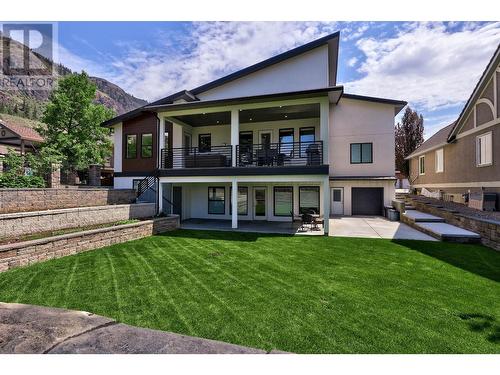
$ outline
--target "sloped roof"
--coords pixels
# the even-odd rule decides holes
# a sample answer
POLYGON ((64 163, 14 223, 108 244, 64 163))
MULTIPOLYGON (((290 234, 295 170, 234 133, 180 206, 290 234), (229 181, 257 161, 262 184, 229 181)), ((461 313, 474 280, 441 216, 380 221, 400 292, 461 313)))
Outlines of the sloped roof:
POLYGON ((412 153, 405 159, 408 159, 420 155, 434 148, 447 143, 448 136, 450 132, 453 128, 456 122, 455 120, 454 122, 446 126, 438 131, 432 136, 424 142, 412 153))
POLYGON ((495 52, 487 65, 474 89, 471 95, 467 101, 458 118, 453 128, 449 133, 448 138, 447 136, 448 141, 452 141, 458 131, 466 119, 468 114, 475 104, 483 90, 489 82, 489 78, 495 73, 497 67, 500 63, 500 43, 499 43, 495 52))
POLYGON ((14 133, 19 136, 20 139, 40 143, 44 141, 44 138, 34 129, 28 125, 29 120, 22 118, 11 116, 0 115, 0 124, 14 133))
POLYGON ((222 85, 250 74, 270 66, 299 55, 326 44, 331 40, 339 37, 340 33, 338 31, 285 52, 220 78, 197 87, 191 90, 182 90, 176 93, 147 104, 134 110, 113 118, 103 123, 102 126, 109 126, 137 116, 144 112, 148 112, 148 107, 168 104, 172 104, 175 100, 183 99, 189 102, 198 100, 196 95, 222 85))

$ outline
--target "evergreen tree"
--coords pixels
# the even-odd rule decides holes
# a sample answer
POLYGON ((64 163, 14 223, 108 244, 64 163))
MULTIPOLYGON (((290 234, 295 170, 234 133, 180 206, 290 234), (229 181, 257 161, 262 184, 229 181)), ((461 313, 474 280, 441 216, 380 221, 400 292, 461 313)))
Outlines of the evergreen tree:
POLYGON ((404 159, 422 144, 424 140, 423 136, 424 132, 424 121, 422 115, 412 110, 408 105, 402 118, 401 123, 398 122, 395 129, 395 145, 396 169, 403 173, 405 175, 409 177, 409 161, 404 159))

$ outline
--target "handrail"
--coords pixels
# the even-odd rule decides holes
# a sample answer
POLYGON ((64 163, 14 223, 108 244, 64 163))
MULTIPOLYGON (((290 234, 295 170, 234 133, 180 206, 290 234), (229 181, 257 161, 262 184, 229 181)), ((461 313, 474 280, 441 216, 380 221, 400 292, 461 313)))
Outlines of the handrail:
POLYGON ((254 166, 315 166, 323 164, 323 141, 311 141, 309 142, 298 142, 276 143, 245 145, 238 145, 236 153, 237 157, 237 165, 241 167, 254 166))

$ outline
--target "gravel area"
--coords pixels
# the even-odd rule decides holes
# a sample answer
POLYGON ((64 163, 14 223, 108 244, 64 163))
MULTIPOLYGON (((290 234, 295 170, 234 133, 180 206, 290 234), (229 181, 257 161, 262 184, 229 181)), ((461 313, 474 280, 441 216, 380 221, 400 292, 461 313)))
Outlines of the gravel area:
POLYGON ((454 210, 461 214, 465 216, 488 220, 493 221, 500 223, 500 211, 480 211, 455 202, 448 202, 432 198, 426 197, 419 195, 409 195, 409 198, 427 202, 434 204, 443 206, 443 208, 448 209, 454 210))

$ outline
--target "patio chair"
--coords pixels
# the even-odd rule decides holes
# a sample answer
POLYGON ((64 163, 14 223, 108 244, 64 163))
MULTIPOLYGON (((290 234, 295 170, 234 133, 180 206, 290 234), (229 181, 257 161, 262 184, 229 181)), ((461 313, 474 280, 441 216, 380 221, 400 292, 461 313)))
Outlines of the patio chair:
POLYGON ((301 230, 306 229, 306 225, 309 225, 309 227, 312 231, 314 224, 314 219, 311 215, 306 213, 307 214, 302 214, 301 219, 301 226, 300 228, 301 230))

